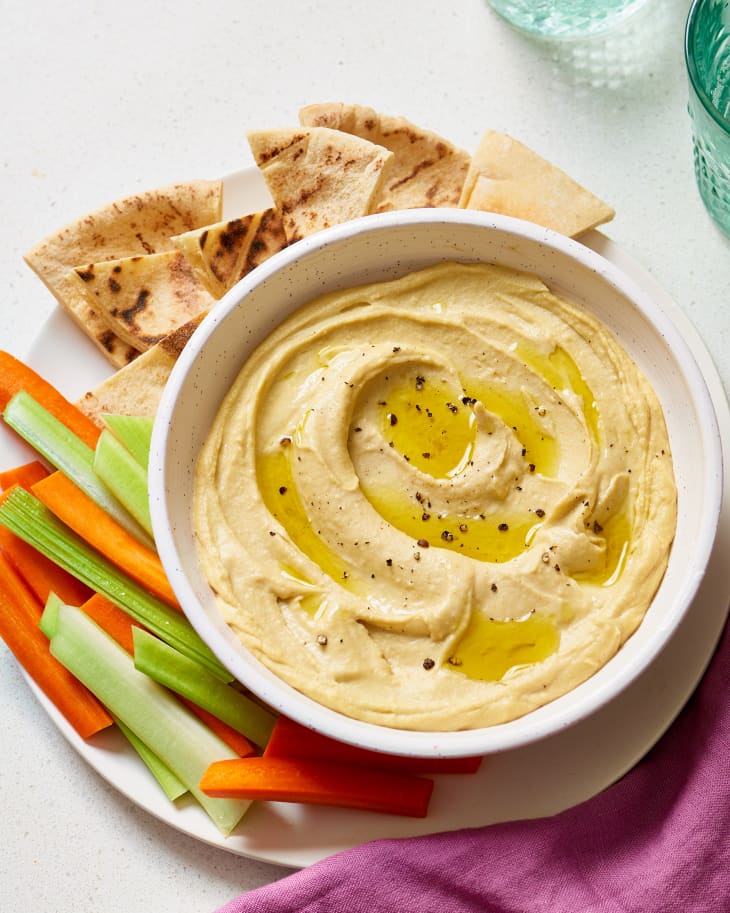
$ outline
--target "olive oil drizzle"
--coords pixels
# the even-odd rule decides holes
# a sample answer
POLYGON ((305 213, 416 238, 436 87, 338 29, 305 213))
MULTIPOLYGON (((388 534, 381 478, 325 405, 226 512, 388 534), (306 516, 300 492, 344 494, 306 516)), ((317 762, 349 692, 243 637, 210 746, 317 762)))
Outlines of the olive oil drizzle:
MULTIPOLYGON (((510 426, 522 445, 526 472, 536 472, 539 466, 548 472, 555 470, 558 461, 557 442, 541 430, 521 394, 513 395, 501 390, 480 389, 478 397, 430 373, 399 376, 386 385, 378 404, 380 431, 385 441, 412 466, 435 479, 447 480, 455 478, 469 466, 474 456, 477 431, 474 406, 478 400, 510 426)), ((427 496, 410 496, 402 490, 390 490, 361 477, 360 486, 363 494, 376 510, 390 525, 416 540, 432 546, 448 549, 482 562, 502 562, 510 560, 524 551, 541 522, 535 514, 498 511, 465 515, 433 510, 427 496)))
POLYGON ((462 401, 463 391, 444 381, 416 374, 399 378, 388 385, 378 405, 381 430, 384 437, 414 467, 435 478, 451 478, 462 472, 472 458, 476 439, 476 423, 473 410, 462 401))
POLYGON ((582 583, 605 587, 609 586, 616 582, 622 573, 628 557, 631 539, 631 506, 627 503, 604 522, 603 527, 593 522, 592 527, 594 534, 600 536, 605 541, 605 562, 599 567, 589 570, 576 572, 572 575, 575 580, 582 583))
POLYGON ((390 386, 379 403, 381 429, 385 438, 412 465, 435 478, 452 478, 464 470, 473 456, 477 432, 473 407, 478 401, 512 430, 521 445, 526 462, 533 472, 538 472, 547 477, 555 477, 559 464, 559 442, 545 430, 535 405, 528 402, 523 392, 515 392, 497 383, 489 384, 479 381, 467 381, 459 388, 430 376, 416 375, 404 380, 400 378, 390 386))
POLYGON ((380 515, 392 526, 420 543, 457 552, 478 561, 499 563, 511 560, 525 550, 541 522, 533 513, 525 516, 500 513, 469 516, 431 512, 430 503, 424 496, 409 499, 400 491, 391 491, 361 483, 362 492, 380 515))
POLYGON ((547 383, 557 392, 565 392, 570 391, 579 397, 586 425, 592 440, 597 447, 601 445, 601 428, 600 415, 594 394, 573 359, 563 347, 557 346, 547 356, 523 345, 517 345, 516 354, 524 364, 542 376, 547 383))
POLYGON ((292 446, 283 446, 278 449, 259 454, 256 463, 257 479, 264 503, 269 511, 285 529, 296 547, 334 580, 344 584, 350 579, 348 566, 321 538, 312 524, 297 489, 291 463, 292 446))
POLYGON ((498 681, 512 668, 537 663, 547 658, 557 650, 561 638, 555 621, 549 617, 532 612, 523 619, 505 620, 489 618, 477 610, 470 620, 466 630, 446 664, 446 668, 465 675, 470 678, 485 681, 498 681))

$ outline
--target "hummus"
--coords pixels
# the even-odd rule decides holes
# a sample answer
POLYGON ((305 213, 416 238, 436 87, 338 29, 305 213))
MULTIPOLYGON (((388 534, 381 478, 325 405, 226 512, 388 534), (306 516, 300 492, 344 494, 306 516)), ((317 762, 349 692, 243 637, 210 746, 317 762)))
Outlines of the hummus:
POLYGON ((573 689, 606 663, 639 625, 664 574, 676 524, 676 487, 663 413, 647 380, 605 327, 583 310, 553 294, 534 276, 491 265, 444 263, 393 280, 326 295, 304 306, 272 333, 247 361, 220 409, 198 464, 194 504, 200 559, 226 620, 249 650, 280 677, 320 703, 362 720, 406 729, 453 730, 497 724, 518 717, 573 689))

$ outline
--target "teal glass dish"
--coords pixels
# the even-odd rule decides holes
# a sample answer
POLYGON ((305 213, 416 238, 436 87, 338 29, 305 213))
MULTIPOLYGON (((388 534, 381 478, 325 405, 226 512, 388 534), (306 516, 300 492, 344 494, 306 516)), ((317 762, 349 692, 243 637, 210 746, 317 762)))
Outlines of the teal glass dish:
POLYGON ((489 4, 499 15, 516 28, 537 37, 574 39, 599 34, 619 24, 645 4, 646 0, 489 0, 489 4))
POLYGON ((730 235, 730 0, 695 0, 690 10, 687 22, 685 41, 685 53, 689 82, 689 108, 692 124, 695 175, 701 197, 708 211, 726 234, 730 235))

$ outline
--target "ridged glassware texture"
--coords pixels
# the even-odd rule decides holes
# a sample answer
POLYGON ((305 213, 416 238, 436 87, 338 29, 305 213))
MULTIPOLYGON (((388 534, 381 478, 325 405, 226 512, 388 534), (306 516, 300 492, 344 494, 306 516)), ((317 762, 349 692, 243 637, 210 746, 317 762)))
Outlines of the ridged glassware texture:
POLYGON ((692 121, 695 173, 700 194, 710 214, 725 232, 730 236, 730 0, 696 0, 688 17, 685 49, 689 80, 689 110, 692 121))
POLYGON ((578 38, 600 33, 616 25, 644 4, 647 0, 488 0, 496 12, 518 29, 544 38, 578 38))

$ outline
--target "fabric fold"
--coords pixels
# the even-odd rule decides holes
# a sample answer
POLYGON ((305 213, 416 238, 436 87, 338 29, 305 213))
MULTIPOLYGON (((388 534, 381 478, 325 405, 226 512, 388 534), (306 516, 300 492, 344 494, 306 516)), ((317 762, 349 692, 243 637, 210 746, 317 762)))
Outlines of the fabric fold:
POLYGON ((216 913, 474 913, 720 913, 730 910, 730 631, 726 628, 705 676, 674 724, 640 763, 614 785, 588 801, 552 817, 411 838, 376 840, 337 854, 271 884, 243 894, 223 906, 216 913))

